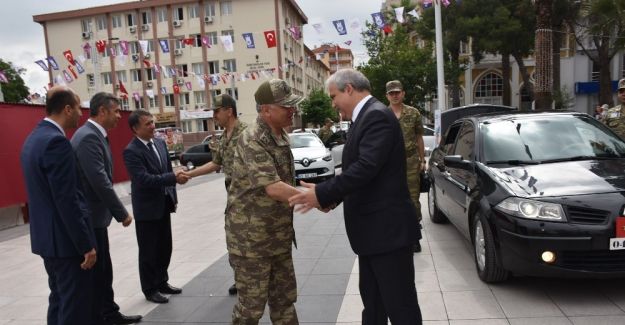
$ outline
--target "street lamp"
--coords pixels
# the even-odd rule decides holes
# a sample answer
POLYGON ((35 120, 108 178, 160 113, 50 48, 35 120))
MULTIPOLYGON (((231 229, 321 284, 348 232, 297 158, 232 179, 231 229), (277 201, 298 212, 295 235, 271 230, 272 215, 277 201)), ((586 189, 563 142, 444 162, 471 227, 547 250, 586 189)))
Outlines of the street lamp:
POLYGON ((228 68, 224 66, 222 66, 222 69, 226 71, 230 74, 231 74, 231 81, 232 79, 231 86, 231 91, 232 97, 236 100, 238 100, 235 90, 235 77, 232 71, 228 68))

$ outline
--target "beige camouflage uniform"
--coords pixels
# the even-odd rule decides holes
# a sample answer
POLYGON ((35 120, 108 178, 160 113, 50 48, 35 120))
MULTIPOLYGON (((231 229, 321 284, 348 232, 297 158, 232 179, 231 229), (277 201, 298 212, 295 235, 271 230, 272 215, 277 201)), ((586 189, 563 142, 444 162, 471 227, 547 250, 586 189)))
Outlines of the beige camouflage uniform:
POLYGON ((213 157, 212 161, 216 164, 221 166, 225 175, 225 186, 227 191, 231 182, 234 154, 238 139, 242 132, 247 128, 246 124, 238 120, 228 140, 226 133, 224 133, 216 145, 210 146, 213 157))
POLYGON ((621 104, 616 106, 609 109, 605 115, 603 122, 615 132, 619 136, 623 139, 625 139, 625 105, 621 104))
POLYGON ((419 155, 419 150, 417 142, 417 137, 422 136, 424 132, 423 130, 422 119, 419 110, 413 107, 403 104, 403 109, 399 121, 402 131, 405 145, 407 174, 407 181, 411 199, 416 207, 418 220, 421 221, 422 217, 421 212, 421 206, 419 201, 420 191, 420 179, 421 161, 419 155))
POLYGON ((293 226, 293 210, 288 204, 273 200, 265 192, 265 186, 281 181, 287 184, 295 185, 293 157, 290 148, 288 135, 284 132, 279 138, 275 136, 268 125, 259 117, 254 125, 247 128, 240 136, 235 150, 226 216, 226 238, 230 263, 235 271, 235 279, 239 295, 233 313, 233 324, 257 324, 263 314, 267 301, 270 308, 270 317, 273 324, 299 324, 294 306, 297 296, 296 281, 291 253, 295 236, 293 226))
POLYGON ((319 130, 319 134, 318 135, 324 144, 332 137, 333 133, 331 129, 331 128, 324 126, 319 130))

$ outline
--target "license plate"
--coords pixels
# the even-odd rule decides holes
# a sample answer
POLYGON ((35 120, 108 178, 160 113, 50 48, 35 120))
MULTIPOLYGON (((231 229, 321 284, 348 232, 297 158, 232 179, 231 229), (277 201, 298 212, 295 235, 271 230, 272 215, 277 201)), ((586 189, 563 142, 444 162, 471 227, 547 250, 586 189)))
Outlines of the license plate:
POLYGON ((625 238, 610 238, 610 242, 609 249, 612 250, 625 250, 625 238))
POLYGON ((300 179, 313 178, 317 176, 317 174, 315 173, 303 173, 305 174, 300 174, 298 175, 298 179, 300 179))

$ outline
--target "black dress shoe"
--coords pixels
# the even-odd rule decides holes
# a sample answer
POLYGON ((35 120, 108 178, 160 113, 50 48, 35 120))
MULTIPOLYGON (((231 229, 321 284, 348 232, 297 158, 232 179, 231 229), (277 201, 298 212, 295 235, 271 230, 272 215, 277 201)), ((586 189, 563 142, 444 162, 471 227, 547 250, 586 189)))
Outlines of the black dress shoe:
POLYGON ((149 295, 145 295, 147 300, 152 302, 161 304, 162 303, 168 303, 169 301, 169 299, 161 294, 161 293, 157 291, 149 295))
POLYGON ((419 241, 417 241, 417 242, 413 247, 413 252, 417 252, 415 253, 421 252, 422 249, 419 241))
POLYGON ((163 284, 158 290, 160 293, 169 294, 178 294, 182 293, 182 289, 180 288, 174 287, 167 283, 163 284))
POLYGON ((115 325, 128 324, 132 324, 137 323, 141 321, 142 317, 141 315, 124 315, 120 313, 117 314, 117 315, 105 317, 105 320, 107 324, 115 325))
POLYGON ((229 294, 232 295, 236 295, 238 291, 236 287, 236 284, 233 284, 228 290, 229 294))

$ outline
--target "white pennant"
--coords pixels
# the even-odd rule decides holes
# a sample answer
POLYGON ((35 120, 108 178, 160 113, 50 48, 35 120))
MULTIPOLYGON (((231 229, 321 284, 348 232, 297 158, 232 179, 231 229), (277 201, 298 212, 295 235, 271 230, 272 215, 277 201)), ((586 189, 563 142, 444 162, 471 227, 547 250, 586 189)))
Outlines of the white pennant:
POLYGON ((148 41, 146 40, 140 40, 138 41, 142 50, 142 52, 144 55, 147 54, 148 46, 148 41))
POLYGON ((394 8, 395 14, 396 14, 396 18, 399 23, 403 23, 404 21, 403 12, 404 14, 404 7, 397 7, 399 8, 394 8))
POLYGON ((153 99, 154 97, 154 91, 151 89, 147 89, 146 91, 146 95, 147 94, 149 98, 153 99))
POLYGON ((220 36, 220 38, 226 52, 233 52, 234 50, 231 35, 223 35, 225 36, 220 36))
POLYGON ((420 15, 419 14, 416 10, 417 9, 414 9, 409 12, 407 13, 410 15, 418 19, 420 19, 420 15))

